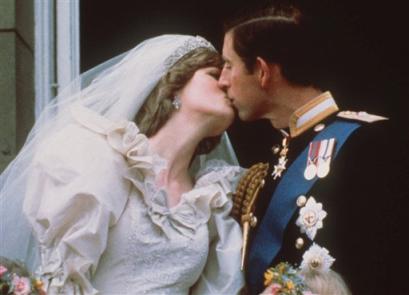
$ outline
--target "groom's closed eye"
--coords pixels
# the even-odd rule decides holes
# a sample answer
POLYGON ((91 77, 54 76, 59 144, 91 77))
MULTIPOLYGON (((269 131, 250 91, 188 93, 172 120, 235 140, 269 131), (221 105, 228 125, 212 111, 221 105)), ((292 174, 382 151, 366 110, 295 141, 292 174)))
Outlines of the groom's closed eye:
POLYGON ((231 63, 229 61, 225 61, 223 67, 223 69, 231 69, 231 63))

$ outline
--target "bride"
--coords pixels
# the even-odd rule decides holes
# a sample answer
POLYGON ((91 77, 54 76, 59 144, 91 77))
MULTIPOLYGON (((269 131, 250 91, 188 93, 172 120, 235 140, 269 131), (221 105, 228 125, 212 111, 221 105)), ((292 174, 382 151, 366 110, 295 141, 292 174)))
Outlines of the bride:
POLYGON ((147 40, 128 52, 103 64, 84 74, 57 98, 46 110, 32 131, 22 151, 0 177, 1 216, 5 219, 0 233, 5 244, 0 254, 15 259, 22 259, 42 277, 48 294, 208 294, 237 294, 244 283, 240 268, 241 232, 239 225, 229 216, 232 190, 242 171, 238 166, 228 164, 220 158, 234 162, 235 158, 223 133, 233 120, 234 114, 231 103, 217 84, 221 63, 220 57, 211 44, 201 37, 178 35, 164 35, 147 40))

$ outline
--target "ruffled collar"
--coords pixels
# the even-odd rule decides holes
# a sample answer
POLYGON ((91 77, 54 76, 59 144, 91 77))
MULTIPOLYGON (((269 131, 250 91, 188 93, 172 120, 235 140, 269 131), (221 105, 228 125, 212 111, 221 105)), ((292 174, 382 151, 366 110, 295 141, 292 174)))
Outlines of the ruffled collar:
POLYGON ((140 132, 134 122, 126 121, 113 122, 81 106, 76 105, 72 109, 72 113, 77 122, 83 126, 99 134, 106 136, 107 142, 112 148, 123 155, 126 160, 128 167, 125 177, 141 192, 148 209, 148 214, 152 221, 169 237, 172 231, 176 231, 187 237, 192 237, 200 225, 208 222, 213 209, 222 207, 230 200, 227 196, 232 193, 232 185, 242 170, 237 166, 230 166, 222 160, 212 160, 207 162, 205 167, 202 167, 196 176, 194 189, 182 194, 179 202, 176 206, 169 208, 167 204, 167 192, 156 185, 156 176, 167 167, 167 161, 151 151, 148 138, 140 132))

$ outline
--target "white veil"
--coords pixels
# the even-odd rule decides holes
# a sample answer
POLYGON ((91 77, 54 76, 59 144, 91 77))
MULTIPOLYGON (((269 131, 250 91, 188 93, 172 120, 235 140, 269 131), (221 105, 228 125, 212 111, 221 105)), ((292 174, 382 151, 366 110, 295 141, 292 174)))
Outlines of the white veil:
MULTIPOLYGON (((129 51, 114 58, 88 71, 75 80, 54 99, 44 110, 31 131, 21 151, 0 176, 0 256, 16 259, 24 262, 30 270, 34 270, 38 264, 38 248, 32 235, 30 226, 23 213, 22 207, 30 174, 30 165, 38 144, 45 138, 59 131, 73 120, 69 108, 73 103, 78 103, 91 110, 112 120, 133 120, 146 99, 162 76, 169 70, 171 66, 187 53, 199 47, 204 47, 216 50, 209 42, 199 36, 177 35, 164 35, 144 41, 129 51)), ((221 143, 211 154, 195 159, 194 166, 202 165, 210 158, 222 158, 228 163, 237 164, 237 160, 226 134, 224 134, 221 143)))

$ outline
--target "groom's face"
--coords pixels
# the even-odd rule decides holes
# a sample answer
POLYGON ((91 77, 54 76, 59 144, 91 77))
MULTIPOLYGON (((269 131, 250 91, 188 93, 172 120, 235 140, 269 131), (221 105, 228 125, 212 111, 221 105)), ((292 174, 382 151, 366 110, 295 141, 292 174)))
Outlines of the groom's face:
POLYGON ((225 63, 219 79, 219 85, 227 92, 227 96, 231 99, 236 109, 241 120, 246 121, 250 121, 259 119, 263 117, 265 111, 264 100, 261 95, 261 91, 260 84, 255 73, 250 73, 242 60, 234 50, 233 41, 233 34, 229 32, 225 35, 222 54, 225 63))

